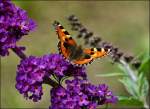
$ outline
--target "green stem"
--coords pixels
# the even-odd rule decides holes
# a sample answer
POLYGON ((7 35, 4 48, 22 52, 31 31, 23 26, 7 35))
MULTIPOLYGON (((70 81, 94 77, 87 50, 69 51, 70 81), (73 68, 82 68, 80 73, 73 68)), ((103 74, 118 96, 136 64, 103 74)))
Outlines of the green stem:
POLYGON ((106 104, 104 109, 108 109, 108 103, 106 104))
POLYGON ((55 81, 51 79, 46 76, 45 75, 43 83, 51 85, 52 87, 56 87, 60 85, 55 81))
MULTIPOLYGON (((134 84, 138 84, 136 83, 137 79, 137 76, 136 76, 134 71, 133 71, 129 65, 130 64, 127 64, 124 60, 120 59, 120 62, 126 70, 126 71, 131 79, 133 80, 134 84)), ((146 100, 147 99, 141 99, 144 105, 144 107, 145 109, 149 109, 149 106, 146 100)))
POLYGON ((130 67, 129 64, 127 64, 124 60, 120 59, 120 62, 126 70, 131 79, 135 82, 137 81, 137 77, 134 72, 130 67))
POLYGON ((146 100, 146 99, 143 100, 144 106, 145 109, 149 109, 149 106, 146 100))

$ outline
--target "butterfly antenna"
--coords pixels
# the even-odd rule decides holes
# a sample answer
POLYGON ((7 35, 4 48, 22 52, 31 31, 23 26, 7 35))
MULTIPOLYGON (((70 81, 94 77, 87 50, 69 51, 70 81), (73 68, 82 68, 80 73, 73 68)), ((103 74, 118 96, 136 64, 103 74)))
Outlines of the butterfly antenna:
POLYGON ((54 27, 58 26, 60 23, 59 22, 55 20, 53 24, 54 27))

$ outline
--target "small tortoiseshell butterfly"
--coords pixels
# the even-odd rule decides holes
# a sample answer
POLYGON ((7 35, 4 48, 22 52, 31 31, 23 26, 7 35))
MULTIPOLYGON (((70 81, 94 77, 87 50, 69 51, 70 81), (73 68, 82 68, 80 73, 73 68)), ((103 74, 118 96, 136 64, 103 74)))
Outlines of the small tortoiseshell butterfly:
POLYGON ((94 59, 99 58, 105 56, 109 53, 110 49, 102 48, 88 48, 82 49, 81 46, 78 46, 74 39, 70 36, 70 35, 59 22, 55 21, 54 24, 56 31, 58 35, 59 40, 60 40, 58 44, 58 46, 60 54, 62 54, 65 58, 65 59, 69 60, 72 64, 74 64, 78 66, 87 65, 87 64, 92 62, 94 59))

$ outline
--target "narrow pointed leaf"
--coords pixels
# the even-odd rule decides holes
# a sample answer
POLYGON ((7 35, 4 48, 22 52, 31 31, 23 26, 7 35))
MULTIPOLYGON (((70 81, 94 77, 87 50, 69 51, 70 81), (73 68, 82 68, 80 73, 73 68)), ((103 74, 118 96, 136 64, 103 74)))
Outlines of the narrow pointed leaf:
POLYGON ((97 77, 107 77, 120 76, 128 76, 122 73, 118 73, 120 72, 116 73, 106 73, 100 74, 96 74, 97 77))

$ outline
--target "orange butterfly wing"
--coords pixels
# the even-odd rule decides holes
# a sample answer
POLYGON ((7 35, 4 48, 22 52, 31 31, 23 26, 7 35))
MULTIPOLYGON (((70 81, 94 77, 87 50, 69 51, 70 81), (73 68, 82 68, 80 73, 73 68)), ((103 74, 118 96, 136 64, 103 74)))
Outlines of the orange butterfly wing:
MULTIPOLYGON (((79 48, 76 43, 70 35, 59 22, 55 21, 54 24, 56 31, 58 35, 58 37, 60 40, 60 42, 58 44, 59 52, 67 59, 69 59, 71 57, 72 53, 73 52, 77 52, 76 55, 78 55, 78 53, 77 49, 79 48)), ((110 50, 102 48, 86 48, 88 49, 84 49, 82 50, 81 48, 82 54, 80 55, 75 59, 71 60, 71 63, 77 65, 81 65, 81 66, 85 64, 91 63, 94 59, 102 57, 108 54, 110 50)))
POLYGON ((94 60, 92 58, 88 59, 82 58, 78 60, 73 60, 72 63, 80 66, 80 65, 83 66, 81 65, 86 65, 92 62, 94 60))
POLYGON ((100 58, 109 54, 110 50, 111 49, 98 48, 92 48, 90 49, 84 49, 84 53, 91 55, 91 56, 93 59, 100 58))
POLYGON ((58 45, 59 53, 62 54, 63 54, 63 56, 67 59, 70 55, 70 50, 65 48, 63 45, 63 43, 59 42, 58 45))
POLYGON ((83 50, 84 54, 89 55, 89 57, 86 57, 86 56, 77 60, 75 60, 72 62, 79 65, 83 65, 86 64, 91 63, 94 59, 103 57, 107 55, 109 55, 107 54, 111 51, 109 49, 99 48, 89 48, 91 49, 87 48, 83 50))
POLYGON ((60 42, 58 44, 59 51, 62 55, 63 53, 63 55, 66 59, 70 56, 71 52, 71 51, 64 46, 64 43, 67 43, 69 47, 70 46, 73 46, 71 45, 76 46, 77 45, 75 41, 72 39, 70 35, 59 22, 55 21, 54 23, 55 29, 58 35, 58 37, 60 40, 60 42))
POLYGON ((55 21, 54 24, 56 31, 58 35, 58 37, 60 40, 60 42, 66 42, 64 41, 68 40, 67 44, 68 43, 72 45, 77 45, 75 41, 74 41, 70 35, 59 22, 55 21))

